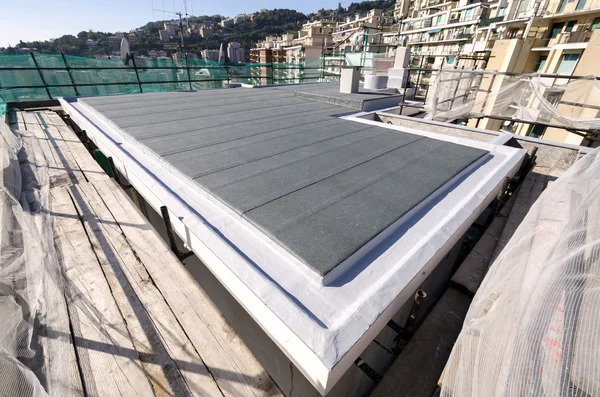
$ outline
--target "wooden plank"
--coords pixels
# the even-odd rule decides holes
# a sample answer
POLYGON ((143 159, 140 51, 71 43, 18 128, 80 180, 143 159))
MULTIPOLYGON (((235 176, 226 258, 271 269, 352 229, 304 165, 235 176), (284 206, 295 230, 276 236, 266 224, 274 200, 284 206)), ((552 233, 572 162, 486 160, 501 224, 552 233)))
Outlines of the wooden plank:
POLYGON ((62 254, 66 284, 67 300, 75 344, 85 389, 88 395, 99 396, 146 396, 154 394, 143 370, 137 353, 134 349, 123 318, 113 298, 108 284, 69 194, 65 187, 51 190, 52 195, 55 232, 57 237, 57 246, 62 254))
POLYGON ((56 126, 61 126, 66 125, 65 123, 62 119, 56 112, 50 111, 43 111, 39 113, 44 113, 47 117, 46 116, 46 121, 50 124, 56 126))
POLYGON ((48 124, 45 112, 36 112, 34 115, 38 122, 41 128, 45 138, 51 146, 56 163, 66 171, 70 178, 73 184, 88 182, 83 174, 69 149, 54 125, 48 124))
POLYGON ((23 114, 24 113, 20 111, 18 112, 17 113, 17 125, 19 129, 23 131, 26 130, 26 126, 23 114))
MULTIPOLYGON (((120 310, 127 321, 127 326, 133 342, 155 391, 161 390, 165 395, 204 395, 217 396, 222 394, 169 307, 160 293, 135 252, 131 248, 129 242, 96 190, 90 183, 71 187, 71 194, 77 204, 84 219, 96 252, 120 310)), ((152 228, 149 224, 138 224, 137 227, 152 228)), ((155 256, 154 261, 162 262, 161 258, 155 256)))
MULTIPOLYGON (((56 121, 54 121, 54 128, 50 129, 52 135, 57 141, 60 140, 65 143, 79 168, 83 173, 88 181, 109 179, 109 177, 90 154, 74 132, 59 118, 60 124, 56 121)), ((43 115, 44 121, 48 123, 52 122, 52 115, 59 117, 54 112, 44 112, 43 115)))
MULTIPOLYGON (((71 184, 73 179, 60 164, 55 153, 55 151, 45 135, 34 114, 30 112, 21 112, 21 116, 22 116, 27 128, 26 131, 30 133, 34 139, 38 140, 37 144, 41 147, 43 156, 45 158, 45 162, 33 161, 32 159, 28 159, 30 166, 40 167, 43 166, 48 166, 48 174, 50 187, 57 187, 71 184)), ((28 139, 27 133, 23 129, 22 134, 24 140, 28 139)), ((30 143, 30 146, 35 146, 37 143, 30 143)))
MULTIPOLYGON (((41 252, 45 252, 45 257, 39 260, 45 265, 44 271, 40 273, 40 294, 44 298, 39 300, 38 312, 43 313, 36 324, 34 332, 38 335, 37 339, 41 348, 43 364, 42 369, 45 388, 50 396, 65 396, 76 397, 83 396, 84 392, 76 358, 75 348, 73 344, 68 313, 67 304, 64 293, 64 283, 60 263, 60 256, 53 246, 43 246, 41 252)), ((31 252, 31 246, 27 249, 31 252)), ((48 242, 53 245, 54 241, 48 242)), ((39 244, 37 240, 34 244, 39 244)))
POLYGON ((147 222, 123 191, 117 188, 115 182, 111 180, 94 184, 96 188, 118 222, 132 247, 143 263, 152 279, 168 304, 216 381, 225 396, 282 396, 281 392, 243 342, 181 263, 171 252, 163 241, 153 229, 138 226, 147 222))

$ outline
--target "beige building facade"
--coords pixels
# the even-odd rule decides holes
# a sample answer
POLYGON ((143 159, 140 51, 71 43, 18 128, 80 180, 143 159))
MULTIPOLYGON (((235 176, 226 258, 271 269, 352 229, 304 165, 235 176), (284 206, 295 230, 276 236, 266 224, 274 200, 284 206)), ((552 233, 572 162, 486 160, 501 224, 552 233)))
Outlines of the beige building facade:
MULTIPOLYGON (((489 29, 481 29, 485 34, 485 39, 481 40, 484 35, 479 33, 477 43, 485 41, 485 48, 491 52, 486 70, 514 73, 531 73, 552 74, 568 76, 600 76, 600 69, 596 66, 600 60, 600 0, 563 0, 544 3, 523 0, 510 3, 505 20, 490 24, 489 29)), ((579 118, 600 118, 600 98, 588 97, 582 99, 580 92, 575 92, 575 88, 567 87, 561 95, 547 92, 548 101, 558 108, 558 113, 579 118)), ((516 123, 509 126, 511 131, 519 134, 572 144, 588 144, 584 131, 575 132, 560 128, 552 127, 552 120, 539 119, 539 124, 516 123)), ((484 119, 479 127, 497 130, 506 127, 507 123, 500 120, 484 119)), ((552 79, 555 84, 565 84, 567 79, 552 79)))

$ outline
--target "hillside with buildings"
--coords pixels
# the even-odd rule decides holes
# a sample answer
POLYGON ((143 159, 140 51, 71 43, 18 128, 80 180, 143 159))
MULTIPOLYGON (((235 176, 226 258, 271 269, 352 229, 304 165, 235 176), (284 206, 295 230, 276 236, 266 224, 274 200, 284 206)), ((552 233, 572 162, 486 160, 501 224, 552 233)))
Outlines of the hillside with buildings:
POLYGON ((58 53, 91 57, 116 55, 122 38, 128 38, 132 51, 142 56, 163 55, 177 52, 183 33, 184 51, 193 54, 201 55, 203 50, 218 50, 222 44, 225 48, 231 42, 237 43, 246 53, 259 41, 270 35, 279 35, 296 32, 308 20, 327 16, 334 19, 343 17, 348 14, 381 7, 392 10, 394 2, 389 0, 378 0, 353 3, 349 7, 329 10, 322 9, 308 15, 288 9, 261 10, 251 14, 241 14, 231 17, 218 15, 190 16, 180 21, 175 19, 150 22, 143 26, 126 32, 108 32, 82 31, 74 35, 69 34, 41 41, 20 42, 8 48, 0 48, 0 54, 13 54, 34 52, 51 54, 58 53))

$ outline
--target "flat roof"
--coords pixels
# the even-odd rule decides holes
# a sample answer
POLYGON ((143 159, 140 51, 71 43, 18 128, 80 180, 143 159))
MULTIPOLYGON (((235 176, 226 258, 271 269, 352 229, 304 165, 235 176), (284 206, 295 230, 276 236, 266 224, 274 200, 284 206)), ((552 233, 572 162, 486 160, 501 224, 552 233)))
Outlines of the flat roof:
MULTIPOLYGON (((360 119, 356 110, 299 97, 289 88, 273 87, 257 89, 242 88, 191 93, 138 94, 127 96, 60 100, 63 108, 107 156, 112 156, 117 167, 156 211, 163 205, 169 209, 174 229, 240 303, 322 394, 327 392, 421 284, 503 186, 505 178, 515 173, 523 156, 523 150, 360 119), (266 227, 276 233, 303 221, 302 216, 316 210, 327 215, 328 223, 311 216, 306 218, 327 229, 325 234, 343 233, 346 239, 356 238, 354 247, 386 228, 323 277, 290 252, 294 236, 286 236, 287 249, 264 231, 266 227), (325 202, 340 205, 336 192, 366 184, 378 188, 366 191, 339 223, 325 202), (269 207, 271 219, 239 215, 269 207), (423 199, 416 207, 401 215, 411 204, 400 199, 415 192, 414 202, 423 199), (427 144, 441 149, 450 163, 442 161, 437 151, 427 157, 427 144), (400 150, 403 145, 425 145, 414 154, 400 150), (364 220, 365 214, 394 216, 364 220), (311 201, 305 202, 298 192, 305 192, 311 201), (367 176, 372 174, 376 181, 370 185, 367 176), (433 183, 426 180, 446 175, 433 183), (368 223, 375 229, 362 231, 368 223), (378 166, 363 170, 363 164, 378 166), (161 97, 165 103, 153 105, 161 97), (161 113, 148 114, 154 108, 161 113), (424 161, 421 167, 411 164, 424 161), (338 177, 339 184, 329 182, 338 177)), ((301 237, 323 248, 325 259, 335 252, 342 258, 348 253, 330 245, 339 237, 307 235, 306 229, 296 228, 301 237)))
POLYGON ((296 96, 307 99, 315 100, 364 111, 371 111, 399 105, 403 95, 395 89, 371 90, 365 90, 362 83, 359 86, 359 91, 356 93, 339 93, 339 82, 330 82, 328 83, 316 83, 288 85, 269 87, 270 90, 285 91, 292 91, 296 96))
POLYGON ((287 91, 255 90, 222 90, 193 93, 158 94, 143 98, 138 95, 125 95, 108 102, 103 98, 87 98, 82 100, 222 202, 250 222, 320 276, 324 276, 355 253, 450 180, 488 152, 479 149, 340 119, 334 116, 344 111, 338 107, 306 101, 287 91), (264 108, 272 112, 256 119, 264 108))

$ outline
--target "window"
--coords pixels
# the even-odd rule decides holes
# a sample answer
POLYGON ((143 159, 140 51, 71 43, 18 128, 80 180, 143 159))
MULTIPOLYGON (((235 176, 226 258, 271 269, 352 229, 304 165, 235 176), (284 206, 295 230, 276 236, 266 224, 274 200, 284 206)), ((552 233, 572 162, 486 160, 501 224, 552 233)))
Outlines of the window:
POLYGON ((579 0, 576 7, 576 10, 583 10, 585 8, 586 4, 586 0, 579 0))
POLYGON ((465 11, 465 20, 469 20, 471 17, 473 10, 472 8, 465 11))
POLYGON ((577 21, 569 21, 567 24, 565 31, 568 32, 572 32, 574 28, 575 24, 576 26, 577 21))
POLYGON ((573 54, 564 54, 561 58, 559 66, 555 74, 567 75, 571 75, 573 72, 576 66, 580 56, 577 52, 573 54))
POLYGON ((541 55, 538 60, 536 64, 535 71, 541 73, 543 70, 547 61, 548 56, 546 55, 541 55))
POLYGON ((437 25, 443 24, 442 23, 443 15, 439 15, 438 17, 437 15, 436 24, 437 25))
POLYGON ((542 125, 537 124, 532 126, 527 134, 527 136, 536 138, 540 138, 543 137, 547 127, 542 125))
POLYGON ((530 0, 523 0, 519 5, 518 12, 519 14, 524 12, 528 10, 529 6, 529 4, 530 0))
POLYGON ((559 22, 561 23, 554 23, 551 28, 551 32, 550 37, 552 39, 556 38, 562 31, 564 26, 564 22, 559 22))

